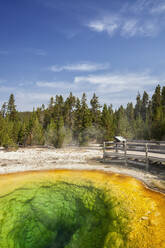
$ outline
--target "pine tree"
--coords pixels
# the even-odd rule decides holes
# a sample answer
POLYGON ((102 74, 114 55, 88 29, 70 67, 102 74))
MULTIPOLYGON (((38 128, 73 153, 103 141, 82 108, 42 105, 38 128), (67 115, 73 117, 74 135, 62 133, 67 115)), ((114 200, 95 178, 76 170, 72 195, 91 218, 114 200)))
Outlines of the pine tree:
POLYGON ((75 107, 74 116, 74 124, 73 131, 75 142, 76 140, 79 144, 79 140, 81 139, 81 134, 80 134, 82 130, 82 119, 80 118, 81 114, 81 106, 79 98, 77 98, 75 107))
POLYGON ((15 102, 14 96, 15 95, 11 94, 8 102, 7 111, 7 115, 9 116, 9 120, 12 121, 16 121, 17 119, 17 114, 15 102))
POLYGON ((142 118, 144 122, 146 121, 148 108, 149 104, 149 97, 146 91, 144 91, 142 99, 141 114, 142 118))
POLYGON ((81 103, 78 97, 77 99, 74 114, 74 139, 79 143, 77 144, 83 145, 87 144, 89 140, 90 136, 89 135, 91 126, 92 128, 92 123, 91 118, 90 111, 88 107, 85 93, 84 92, 81 99, 81 103))
POLYGON ((25 122, 21 123, 21 124, 18 134, 18 144, 21 145, 25 146, 26 145, 27 135, 28 137, 27 130, 27 126, 25 122))
POLYGON ((53 110, 53 118, 56 120, 60 118, 60 116, 63 116, 64 112, 64 101, 62 95, 58 96, 57 94, 56 97, 56 98, 53 110))
POLYGON ((82 128, 83 130, 91 126, 91 123, 92 119, 91 121, 90 111, 87 104, 86 94, 84 92, 81 99, 81 113, 80 117, 82 121, 82 128))
POLYGON ((21 127, 21 123, 19 121, 16 121, 12 122, 12 139, 16 145, 17 143, 18 145, 18 137, 21 127))
POLYGON ((5 131, 5 124, 6 126, 5 120, 1 114, 0 116, 0 146, 4 145, 3 144, 4 137, 6 129, 5 131))
POLYGON ((5 102, 2 106, 1 110, 1 114, 3 118, 5 118, 7 113, 7 103, 5 102))
POLYGON ((158 107, 155 114, 154 115, 154 119, 152 123, 152 137, 156 140, 161 140, 163 135, 162 131, 163 125, 162 126, 163 120, 163 115, 162 108, 160 107, 158 107))
POLYGON ((143 139, 144 133, 144 123, 142 118, 140 114, 139 114, 136 119, 135 122, 135 126, 134 137, 136 140, 141 139, 143 139))
POLYGON ((57 137, 56 146, 57 148, 61 148, 63 145, 65 137, 65 131, 63 118, 64 117, 60 116, 57 122, 57 137))
POLYGON ((76 102, 76 99, 72 94, 71 92, 69 96, 66 100, 64 104, 64 122, 66 127, 70 129, 70 132, 73 128, 74 116, 74 110, 76 102))
POLYGON ((141 115, 142 102, 141 97, 139 91, 138 94, 136 98, 136 103, 134 112, 135 116, 135 119, 140 117, 138 116, 141 115))
POLYGON ((130 103, 128 103, 126 109, 126 114, 129 122, 132 123, 133 123, 134 119, 134 108, 132 102, 130 103))
POLYGON ((101 106, 99 103, 98 98, 95 93, 94 93, 92 98, 90 102, 91 108, 91 112, 92 124, 97 128, 99 127, 101 119, 101 114, 100 110, 101 106))
POLYGON ((154 139, 161 140, 163 133, 162 135, 162 130, 163 114, 163 107, 161 103, 162 103, 161 90, 161 88, 159 84, 156 88, 154 93, 152 97, 152 111, 153 115, 152 128, 152 136, 154 139))
POLYGON ((159 107, 160 109, 161 105, 161 88, 159 84, 156 88, 154 93, 152 97, 152 107, 153 115, 156 115, 156 113, 159 107))
POLYGON ((81 99, 81 110, 80 114, 81 124, 82 124, 81 129, 79 143, 81 145, 87 145, 89 141, 90 137, 89 136, 89 129, 90 129, 92 125, 91 114, 90 116, 90 111, 87 104, 86 94, 84 92, 81 99))
POLYGON ((51 119, 50 123, 47 127, 45 134, 45 140, 46 144, 56 146, 57 134, 57 126, 54 121, 55 120, 51 119))
POLYGON ((161 103, 163 111, 164 118, 165 116, 165 86, 162 87, 161 98, 161 103))
POLYGON ((36 117, 34 121, 33 126, 31 132, 31 136, 32 140, 31 141, 32 143, 30 144, 35 145, 43 145, 44 143, 44 138, 43 129, 40 123, 39 122, 38 118, 36 117))
POLYGON ((106 104, 104 104, 102 113, 101 122, 103 133, 103 140, 105 141, 109 141, 113 139, 114 133, 114 128, 113 117, 111 113, 106 104))
POLYGON ((54 121, 52 118, 50 123, 51 124, 49 124, 45 133, 45 138, 46 144, 52 145, 57 148, 61 148, 63 146, 66 134, 66 131, 64 125, 63 117, 61 116, 60 115, 59 119, 54 122, 54 121))
POLYGON ((44 113, 43 118, 43 129, 44 127, 45 131, 50 123, 52 117, 53 119, 54 113, 53 115, 54 109, 55 102, 54 104, 54 99, 55 98, 51 97, 48 105, 48 108, 43 110, 43 115, 44 113))
POLYGON ((6 147, 13 146, 18 144, 22 145, 43 144, 45 139, 47 144, 51 144, 58 147, 72 142, 72 135, 79 145, 84 145, 88 143, 88 141, 99 141, 113 139, 114 134, 123 136, 127 138, 165 140, 165 86, 161 88, 159 84, 150 100, 147 92, 144 91, 142 98, 138 92, 135 108, 132 103, 128 103, 126 108, 121 106, 119 109, 114 112, 112 106, 108 106, 105 104, 102 110, 95 92, 90 102, 90 109, 88 106, 85 92, 82 96, 81 101, 75 98, 71 92, 64 102, 62 95, 57 95, 55 99, 52 97, 47 109, 43 105, 32 112, 17 112, 15 102, 14 95, 11 93, 8 103, 4 103, 1 108, 0 115, 0 144, 6 147))
POLYGON ((32 142, 33 137, 32 132, 33 134, 34 128, 33 130, 35 120, 37 117, 35 112, 33 108, 33 111, 30 116, 29 120, 27 120, 26 125, 26 132, 27 136, 26 141, 26 145, 32 145, 33 141, 32 142))
POLYGON ((129 133, 129 138, 134 138, 135 129, 135 125, 134 112, 134 108, 132 102, 130 103, 128 103, 126 108, 125 113, 127 118, 126 122, 128 121, 129 130, 130 134, 129 133))
POLYGON ((132 127, 128 120, 126 112, 123 107, 124 106, 120 106, 120 107, 116 113, 116 132, 115 130, 116 135, 123 136, 124 138, 131 139, 133 138, 132 127))
POLYGON ((1 145, 5 147, 5 148, 12 147, 16 147, 16 143, 14 141, 12 137, 13 135, 13 123, 10 121, 9 120, 8 116, 5 120, 4 118, 3 127, 0 133, 1 145))
POLYGON ((53 112, 54 102, 54 98, 52 97, 51 96, 50 101, 48 107, 49 111, 52 112, 53 112))

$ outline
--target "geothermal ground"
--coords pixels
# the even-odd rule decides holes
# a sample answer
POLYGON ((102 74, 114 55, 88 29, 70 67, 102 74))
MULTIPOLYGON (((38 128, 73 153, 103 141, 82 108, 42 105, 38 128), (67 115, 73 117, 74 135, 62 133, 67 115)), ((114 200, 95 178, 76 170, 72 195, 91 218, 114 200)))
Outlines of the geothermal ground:
POLYGON ((82 148, 70 147, 61 149, 47 148, 36 148, 19 148, 19 150, 7 152, 2 147, 0 150, 0 174, 2 174, 25 171, 38 170, 57 169, 61 169, 100 170, 107 172, 112 172, 119 173, 132 176, 144 182, 148 186, 153 189, 158 191, 165 192, 165 170, 163 169, 159 170, 159 168, 151 168, 150 172, 146 172, 144 168, 139 166, 128 165, 128 166, 117 164, 103 163, 102 160, 103 153, 101 147, 90 147, 82 148))

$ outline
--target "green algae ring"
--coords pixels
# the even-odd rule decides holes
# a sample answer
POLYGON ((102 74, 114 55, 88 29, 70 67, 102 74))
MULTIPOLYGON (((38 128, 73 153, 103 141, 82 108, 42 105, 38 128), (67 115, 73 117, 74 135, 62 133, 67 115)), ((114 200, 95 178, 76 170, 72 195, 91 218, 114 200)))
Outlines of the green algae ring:
POLYGON ((47 171, 43 172, 34 172, 14 174, 0 176, 0 184, 1 188, 0 193, 0 248, 103 248, 125 248, 144 247, 148 248, 165 247, 162 236, 165 232, 161 234, 157 232, 156 225, 163 225, 161 221, 161 204, 165 204, 163 196, 145 190, 143 186, 134 179, 128 178, 122 178, 117 175, 111 175, 99 172, 67 171, 47 171), (139 231, 143 232, 140 238, 139 231), (143 204, 139 203, 143 198, 143 204), (160 207, 157 206, 160 201, 160 207), (129 187, 131 183, 132 188, 129 187))

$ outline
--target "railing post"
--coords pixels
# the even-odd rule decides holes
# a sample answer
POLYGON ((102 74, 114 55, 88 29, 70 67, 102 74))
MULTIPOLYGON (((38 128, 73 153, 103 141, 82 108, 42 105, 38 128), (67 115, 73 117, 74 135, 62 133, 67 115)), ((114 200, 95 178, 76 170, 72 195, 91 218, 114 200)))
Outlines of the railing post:
POLYGON ((125 140, 124 143, 124 152, 125 162, 125 166, 127 166, 127 144, 125 140))
POLYGON ((115 150, 116 154, 118 151, 118 145, 116 141, 115 150))
POLYGON ((148 154, 148 143, 146 143, 145 145, 145 149, 146 163, 146 171, 150 170, 149 169, 149 165, 148 154))

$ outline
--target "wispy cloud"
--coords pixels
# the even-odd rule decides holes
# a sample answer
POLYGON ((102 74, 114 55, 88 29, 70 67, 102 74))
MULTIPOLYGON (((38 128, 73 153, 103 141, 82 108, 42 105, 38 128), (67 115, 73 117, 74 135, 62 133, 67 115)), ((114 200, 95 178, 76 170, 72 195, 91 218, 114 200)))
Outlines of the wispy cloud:
POLYGON ((136 34, 138 30, 137 31, 138 25, 138 21, 135 19, 130 20, 132 19, 125 21, 122 27, 122 31, 121 31, 123 35, 127 35, 128 34, 129 36, 133 36, 136 35, 136 34))
POLYGON ((159 26, 158 26, 156 21, 147 20, 143 22, 141 19, 137 18, 128 18, 120 16, 113 17, 109 16, 107 16, 102 19, 89 22, 88 27, 93 30, 97 32, 102 32, 104 31, 108 33, 108 35, 113 36, 114 34, 118 34, 125 37, 142 36, 146 36, 151 37, 156 35, 159 30, 159 26))
POLYGON ((37 84, 36 85, 39 87, 52 88, 59 88, 63 89, 61 88, 66 88, 66 86, 70 85, 70 82, 62 81, 57 81, 53 82, 47 81, 39 81, 35 83, 37 84))
POLYGON ((81 83, 81 84, 88 83, 97 86, 98 91, 105 93, 109 92, 109 93, 126 91, 137 91, 143 89, 147 86, 150 86, 155 85, 158 80, 156 77, 153 77, 146 73, 136 74, 138 73, 129 73, 123 74, 117 73, 115 74, 95 75, 89 75, 85 77, 83 76, 79 76, 75 77, 74 82, 78 84, 81 83))
POLYGON ((161 1, 159 0, 137 0, 135 1, 130 4, 127 3, 125 6, 125 10, 131 12, 129 13, 142 14, 144 12, 149 11, 150 11, 150 10, 157 1, 161 1))
POLYGON ((36 86, 41 88, 45 88, 48 91, 52 89, 56 89, 61 91, 62 92, 63 92, 69 89, 72 91, 77 92, 83 92, 84 90, 89 91, 97 92, 102 95, 114 93, 132 92, 132 91, 136 93, 137 91, 144 90, 145 88, 154 86, 161 79, 154 76, 152 76, 147 72, 143 72, 145 73, 120 73, 96 74, 92 74, 85 76, 75 76, 72 82, 66 81, 40 81, 36 82, 36 86))
POLYGON ((165 12, 165 2, 163 2, 155 6, 151 9, 151 13, 156 14, 160 14, 165 12))
POLYGON ((121 18, 117 17, 119 16, 111 15, 113 16, 106 16, 102 18, 104 19, 98 20, 97 19, 88 23, 88 27, 95 31, 100 32, 106 31, 110 36, 114 34, 114 33, 121 25, 121 18))
POLYGON ((54 65, 49 68, 50 70, 54 72, 69 71, 78 71, 87 72, 94 71, 105 70, 109 68, 109 64, 108 63, 104 64, 91 63, 87 62, 85 63, 69 64, 68 65, 60 66, 54 65))
POLYGON ((38 101, 41 102, 41 101, 45 101, 46 98, 48 100, 52 95, 48 93, 41 93, 35 92, 37 93, 33 92, 35 93, 27 92, 29 93, 21 91, 19 92, 17 92, 16 95, 17 100, 22 99, 26 100, 24 99, 27 98, 27 101, 32 102, 38 103, 38 101))
POLYGON ((149 0, 139 0, 132 3, 127 3, 122 5, 120 9, 118 10, 117 14, 113 12, 109 12, 109 14, 105 14, 101 16, 97 17, 90 21, 86 24, 88 28, 92 30, 100 33, 105 32, 110 36, 118 35, 126 37, 142 36, 147 37, 152 37, 158 34, 160 31, 165 29, 164 18, 161 14, 165 12, 165 1, 149 0))
POLYGON ((35 107, 40 106, 43 104, 48 105, 51 96, 55 96, 57 94, 62 94, 65 99, 71 91, 75 96, 81 97, 82 93, 86 91, 88 99, 90 99, 95 91, 97 96, 99 96, 100 102, 101 104, 105 103, 109 104, 113 104, 114 107, 117 107, 121 104, 126 104, 130 101, 134 102, 138 91, 142 93, 145 89, 148 92, 152 91, 159 82, 163 87, 164 83, 164 77, 159 77, 151 75, 149 70, 141 73, 133 72, 127 72, 123 73, 115 72, 111 73, 103 72, 98 73, 98 72, 89 73, 77 72, 77 76, 74 76, 71 81, 53 80, 43 80, 37 81, 33 80, 25 83, 26 87, 21 87, 17 84, 18 85, 14 87, 7 85, 9 84, 0 85, 0 103, 8 101, 9 96, 12 92, 14 94, 16 101, 17 108, 22 111, 27 110, 31 110, 35 107))
POLYGON ((159 81, 163 82, 159 77, 153 76, 147 71, 146 72, 136 73, 126 72, 128 73, 114 73, 94 74, 90 74, 86 76, 82 75, 74 77, 73 82, 57 81, 52 82, 48 81, 41 81, 36 83, 38 87, 44 88, 45 90, 49 91, 49 90, 53 91, 53 89, 57 92, 64 92, 65 95, 71 90, 76 96, 81 96, 82 92, 87 92, 88 97, 91 98, 94 91, 100 98, 101 105, 103 103, 113 104, 116 107, 121 104, 125 104, 129 101, 135 101, 136 95, 139 90, 142 94, 144 90, 153 89, 155 88, 159 81))
POLYGON ((141 22, 136 19, 128 20, 126 20, 123 25, 121 30, 121 34, 124 36, 130 37, 137 36, 142 36, 151 37, 156 35, 158 31, 158 26, 154 22, 146 21, 146 22, 142 24, 141 22))
POLYGON ((61 94, 62 92, 62 94, 66 94, 70 92, 77 92, 81 91, 81 88, 83 87, 80 87, 76 84, 74 83, 74 79, 73 81, 40 81, 36 82, 36 86, 39 87, 39 88, 45 90, 43 91, 51 92, 55 91, 57 94, 57 92, 61 94))
POLYGON ((47 93, 31 92, 27 92, 22 90, 22 91, 15 90, 15 93, 14 93, 16 101, 17 108, 22 111, 34 110, 32 109, 35 107, 40 107, 42 103, 43 104, 48 104, 49 100, 52 95, 51 93, 47 93))

